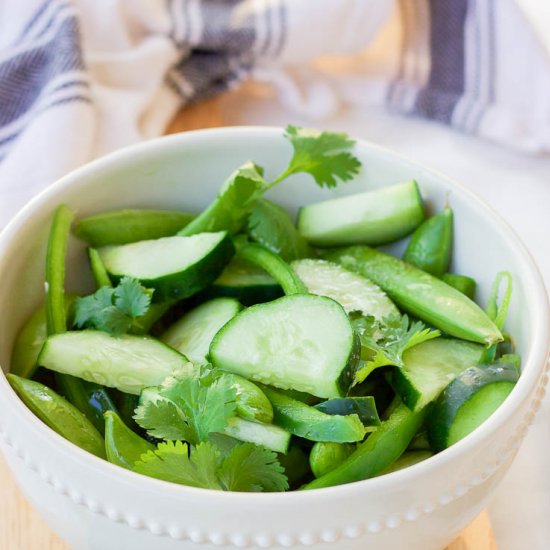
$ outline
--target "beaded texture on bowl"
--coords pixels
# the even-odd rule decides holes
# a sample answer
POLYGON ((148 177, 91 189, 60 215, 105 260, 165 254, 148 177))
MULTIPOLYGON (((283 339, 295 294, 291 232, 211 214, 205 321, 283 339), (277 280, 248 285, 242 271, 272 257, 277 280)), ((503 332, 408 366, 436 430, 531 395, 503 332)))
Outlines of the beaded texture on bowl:
POLYGON ((462 497, 493 475, 498 469, 519 447, 541 406, 549 379, 550 362, 547 362, 544 373, 540 379, 529 408, 516 430, 515 434, 508 439, 506 446, 497 453, 497 459, 482 466, 476 475, 472 476, 467 483, 457 485, 451 493, 443 493, 436 502, 428 502, 414 506, 404 514, 390 514, 384 517, 367 521, 363 524, 342 527, 337 529, 323 529, 318 532, 263 534, 252 536, 240 533, 205 532, 195 529, 174 525, 168 526, 157 520, 140 518, 131 514, 127 514, 83 495, 77 489, 66 487, 61 480, 33 461, 28 451, 21 449, 4 427, 0 424, 0 438, 27 467, 36 474, 57 493, 70 499, 76 504, 84 507, 93 514, 102 515, 110 521, 124 524, 133 529, 147 531, 155 536, 169 537, 175 540, 188 540, 198 545, 208 543, 221 547, 246 548, 254 545, 263 548, 309 546, 319 541, 329 544, 346 539, 351 540, 356 539, 367 531, 373 535, 388 529, 395 529, 405 522, 414 522, 424 515, 428 515, 462 497))

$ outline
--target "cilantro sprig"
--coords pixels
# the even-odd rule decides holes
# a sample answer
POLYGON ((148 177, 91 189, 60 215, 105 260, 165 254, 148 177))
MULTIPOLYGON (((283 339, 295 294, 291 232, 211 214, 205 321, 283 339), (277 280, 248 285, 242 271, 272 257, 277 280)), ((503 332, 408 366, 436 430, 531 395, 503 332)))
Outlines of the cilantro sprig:
POLYGON ((348 151, 354 146, 355 142, 344 133, 329 132, 300 128, 296 126, 290 125, 286 128, 285 136, 293 146, 294 154, 288 166, 268 187, 271 187, 290 176, 297 173, 309 173, 319 186, 331 188, 336 186, 338 181, 347 181, 353 178, 359 171, 361 164, 359 160, 348 151))
POLYGON ((284 171, 270 182, 265 179, 263 168, 249 161, 236 170, 224 184, 215 200, 196 218, 178 233, 179 235, 188 236, 207 231, 216 231, 227 230, 234 235, 245 227, 249 216, 257 200, 266 192, 287 178, 298 173, 309 173, 319 186, 331 188, 336 186, 339 181, 345 182, 353 178, 359 171, 361 163, 350 151, 355 143, 345 133, 325 132, 288 125, 284 136, 293 146, 293 155, 284 171))
POLYGON ((163 480, 195 487, 221 490, 257 492, 262 491, 283 491, 288 489, 288 481, 275 453, 267 449, 247 443, 238 443, 228 446, 219 446, 209 436, 223 431, 228 421, 235 413, 237 392, 226 379, 214 375, 206 366, 192 376, 177 372, 168 378, 161 386, 145 390, 134 418, 152 436, 167 440, 158 444, 157 448, 141 456, 133 468, 136 472, 163 480))
POLYGON ((135 327, 139 328, 139 318, 146 314, 150 306, 153 290, 144 288, 137 280, 130 277, 124 277, 115 288, 103 287, 91 295, 77 298, 75 302, 75 314, 74 325, 78 328, 93 328, 117 335, 127 332, 135 327))
POLYGON ((209 433, 223 432, 229 418, 234 415, 236 407, 236 389, 224 378, 212 379, 207 370, 192 376, 175 374, 167 379, 160 387, 145 389, 140 405, 136 410, 135 421, 153 437, 169 440, 184 440, 194 445, 207 441, 209 433))
POLYGON ((284 491, 288 489, 288 482, 283 469, 273 451, 247 443, 237 445, 225 453, 217 446, 210 442, 204 442, 191 449, 187 444, 180 441, 172 442, 159 443, 156 449, 143 455, 134 467, 134 471, 155 478, 194 487, 218 490, 249 492, 274 491, 284 491))
POLYGON ((410 321, 407 315, 391 315, 384 318, 380 321, 371 316, 364 316, 357 312, 352 312, 350 316, 354 329, 359 336, 361 343, 361 363, 355 374, 354 384, 362 383, 372 371, 381 366, 390 366, 403 367, 403 354, 406 350, 423 342, 439 337, 441 331, 428 328, 420 321, 410 321))

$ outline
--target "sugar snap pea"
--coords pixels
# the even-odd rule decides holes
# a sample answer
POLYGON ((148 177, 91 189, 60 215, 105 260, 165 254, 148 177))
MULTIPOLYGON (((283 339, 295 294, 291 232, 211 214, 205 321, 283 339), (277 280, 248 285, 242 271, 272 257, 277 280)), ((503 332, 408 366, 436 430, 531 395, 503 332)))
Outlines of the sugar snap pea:
POLYGON ((326 258, 341 264, 348 269, 370 278, 382 288, 396 304, 409 313, 455 337, 486 344, 497 343, 503 339, 500 330, 482 309, 460 292, 433 276, 406 262, 373 248, 358 245, 339 249, 325 253, 326 258))
POLYGON ((355 448, 354 445, 347 443, 321 442, 316 442, 311 450, 309 460, 311 469, 316 478, 319 478, 333 470, 345 461, 353 452, 355 448))
POLYGON ((130 470, 143 454, 155 449, 154 445, 139 436, 124 424, 118 415, 112 411, 105 412, 105 445, 107 460, 112 463, 130 470))
POLYGON ((105 457, 104 441, 101 435, 83 413, 65 399, 49 388, 40 383, 8 373, 7 377, 10 384, 18 395, 31 411, 56 432, 81 448, 90 452, 101 458, 105 457))
POLYGON ((304 294, 308 292, 305 286, 291 267, 285 262, 280 257, 263 246, 255 243, 248 243, 238 248, 238 257, 247 261, 267 271, 281 286, 286 295, 295 294, 304 294))
MULTIPOLYGON (((65 286, 65 261, 70 230, 74 215, 72 211, 64 204, 56 208, 49 236, 46 261, 46 323, 48 336, 66 332, 67 326, 65 286)), ((56 373, 56 382, 70 402, 81 410, 90 421, 103 431, 103 423, 100 415, 106 410, 114 408, 111 399, 104 388, 96 384, 85 384, 82 380, 66 374, 56 373)))
POLYGON ((126 209, 103 213, 85 218, 77 222, 74 229, 74 234, 79 238, 84 240, 94 247, 126 244, 142 240, 155 239, 170 236, 175 234, 189 223, 195 216, 189 213, 175 211, 126 209))
POLYGON ((93 276, 97 287, 100 288, 105 286, 110 287, 112 286, 112 283, 105 267, 97 250, 93 248, 88 249, 88 254, 92 271, 93 276))
POLYGON ((472 300, 474 300, 476 291, 477 284, 475 280, 467 276, 463 275, 448 273, 444 273, 441 278, 444 282, 463 293, 465 295, 472 300))
POLYGON ((451 261, 453 238, 453 213, 450 207, 446 207, 443 211, 425 220, 413 233, 403 256, 405 261, 437 277, 441 277, 448 269, 451 261))
POLYGON ((397 460, 405 450, 423 422, 426 414, 426 409, 417 412, 413 412, 401 403, 393 407, 393 412, 377 431, 368 436, 366 440, 358 445, 356 450, 343 462, 339 466, 322 476, 304 486, 306 490, 344 484, 374 477, 397 460))

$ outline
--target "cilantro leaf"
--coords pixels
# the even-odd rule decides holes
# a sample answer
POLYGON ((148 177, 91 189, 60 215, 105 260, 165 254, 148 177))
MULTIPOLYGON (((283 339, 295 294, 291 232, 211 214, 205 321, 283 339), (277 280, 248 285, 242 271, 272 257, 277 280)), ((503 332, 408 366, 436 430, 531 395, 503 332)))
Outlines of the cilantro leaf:
POLYGON ((238 169, 229 177, 212 203, 196 218, 180 231, 177 235, 188 236, 203 232, 212 232, 226 230, 233 234, 238 233, 246 223, 247 218, 254 205, 256 199, 260 197, 266 189, 266 183, 263 177, 263 169, 248 161, 238 169))
POLYGON ((148 431, 150 435, 168 440, 181 439, 195 445, 207 440, 209 434, 213 432, 221 432, 225 429, 228 419, 234 414, 236 406, 236 391, 224 377, 215 380, 211 377, 201 377, 198 373, 192 376, 175 374, 157 388, 149 388, 144 391, 134 418, 139 425, 148 431))
POLYGON ((279 181, 292 174, 303 172, 309 173, 321 187, 325 186, 330 188, 337 186, 337 180, 347 181, 357 174, 361 165, 360 161, 348 150, 352 148, 355 142, 348 137, 345 133, 327 132, 301 128, 290 125, 286 129, 285 136, 291 143, 294 149, 294 154, 286 170, 276 181, 279 181))
POLYGON ((203 442, 193 448, 180 441, 160 443, 155 450, 149 451, 140 457, 133 467, 135 472, 166 481, 195 487, 219 490, 249 492, 272 491, 283 491, 288 489, 288 483, 283 467, 279 464, 276 453, 249 443, 237 444, 226 455, 213 442, 203 442))
POLYGON ((81 328, 93 328, 117 335, 127 332, 135 326, 139 326, 139 318, 146 314, 150 306, 153 290, 144 288, 136 279, 125 276, 115 288, 103 287, 91 295, 77 298, 75 302, 75 315, 74 326, 81 328))
POLYGON ((226 457, 219 470, 219 478, 225 490, 247 492, 276 491, 284 491, 288 489, 288 481, 283 468, 279 462, 276 453, 267 449, 252 444, 246 443, 234 447, 226 457))
POLYGON ((441 333, 437 330, 431 330, 419 321, 410 322, 407 316, 392 315, 385 317, 382 321, 378 321, 372 316, 363 316, 353 311, 350 317, 354 328, 360 338, 362 349, 361 353, 362 363, 355 373, 355 384, 363 382, 372 371, 378 367, 390 365, 403 368, 403 353, 408 349, 423 342, 439 337, 441 333))
POLYGON ((119 284, 114 289, 114 305, 120 310, 128 316, 134 319, 143 316, 148 310, 151 302, 152 290, 148 290, 143 287, 138 280, 130 277, 123 277, 119 284))
POLYGON ((251 212, 248 222, 248 233, 253 240, 261 244, 273 252, 280 255, 286 262, 311 255, 311 250, 306 240, 298 232, 290 216, 286 210, 278 205, 266 199, 258 199, 251 212))
POLYGON ((194 448, 189 457, 189 448, 187 444, 180 441, 159 443, 156 449, 148 452, 141 456, 140 460, 135 463, 133 470, 138 473, 166 481, 200 488, 217 489, 222 489, 217 477, 217 473, 221 460, 221 454, 212 443, 202 443, 194 448))

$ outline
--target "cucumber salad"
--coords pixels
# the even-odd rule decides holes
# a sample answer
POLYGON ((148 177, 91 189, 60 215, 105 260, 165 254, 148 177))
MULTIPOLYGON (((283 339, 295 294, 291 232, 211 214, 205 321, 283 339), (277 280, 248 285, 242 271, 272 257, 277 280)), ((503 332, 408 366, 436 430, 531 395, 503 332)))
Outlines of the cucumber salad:
POLYGON ((431 457, 468 435, 495 411, 512 390, 520 373, 520 358, 515 353, 512 337, 503 331, 512 285, 510 273, 498 272, 487 304, 474 302, 477 282, 466 274, 450 273, 453 239, 453 212, 450 206, 427 217, 418 184, 413 180, 302 206, 295 222, 284 208, 264 197, 267 190, 298 173, 310 174, 314 184, 331 189, 355 178, 362 166, 353 153, 354 142, 344 134, 287 127, 290 160, 286 169, 272 180, 261 167, 249 161, 230 175, 206 209, 198 213, 151 210, 117 210, 78 219, 66 205, 60 205, 53 216, 46 259, 44 303, 20 330, 13 349, 9 382, 26 405, 48 426, 79 447, 121 467, 157 479, 199 488, 244 492, 306 490, 354 482, 395 471, 431 457), (87 296, 65 293, 65 260, 70 232, 88 245, 89 264, 98 288, 87 296), (403 257, 391 256, 377 247, 408 238, 403 257))

